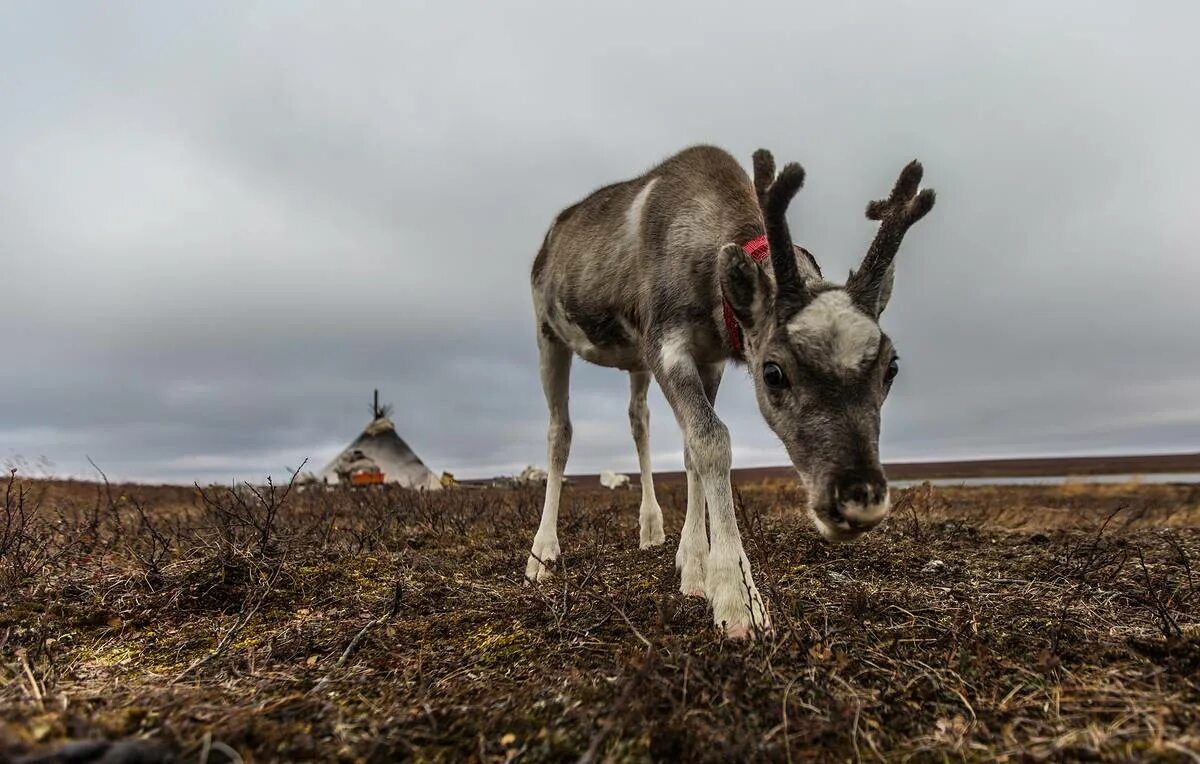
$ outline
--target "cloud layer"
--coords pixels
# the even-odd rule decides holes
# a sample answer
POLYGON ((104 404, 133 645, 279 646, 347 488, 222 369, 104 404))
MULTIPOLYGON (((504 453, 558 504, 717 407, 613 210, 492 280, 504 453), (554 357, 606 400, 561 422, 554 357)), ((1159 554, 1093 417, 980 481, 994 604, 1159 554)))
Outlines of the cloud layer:
MULTIPOLYGON (((0 317, 6 354, 0 373, 0 459, 48 457, 59 473, 85 473, 88 454, 114 477, 166 481, 252 479, 330 457, 364 426, 372 387, 394 403, 400 431, 433 469, 482 476, 544 461, 545 412, 537 377, 527 269, 553 214, 599 185, 630 176, 690 143, 714 142, 746 160, 759 145, 806 166, 809 180, 790 216, 795 234, 834 275, 854 266, 873 234, 863 204, 886 191, 902 163, 920 156, 940 204, 907 238, 885 324, 902 354, 903 370, 885 410, 884 459, 1194 449, 1200 434, 1196 217, 1200 97, 1185 75, 1200 68, 1190 32, 1200 20, 1192 3, 1141 9, 1124 4, 870 5, 777 8, 776 4, 367 4, 357 7, 287 4, 7 5, 0 13, 0 210, 0 317)), ((576 436, 571 470, 634 469, 622 375, 576 362, 572 400, 576 436)), ((738 464, 780 464, 786 456, 757 414, 744 371, 729 369, 717 407, 733 433, 738 464)), ((664 400, 654 392, 651 436, 657 467, 678 468, 681 442, 664 400)))

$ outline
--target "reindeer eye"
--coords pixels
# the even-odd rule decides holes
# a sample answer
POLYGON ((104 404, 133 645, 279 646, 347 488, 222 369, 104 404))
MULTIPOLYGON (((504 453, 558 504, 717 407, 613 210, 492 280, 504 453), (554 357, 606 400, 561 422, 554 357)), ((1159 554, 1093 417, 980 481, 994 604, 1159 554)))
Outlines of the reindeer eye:
POLYGON ((885 373, 884 379, 886 384, 890 384, 899 373, 898 358, 893 357, 890 362, 885 373))
POLYGON ((779 365, 773 362, 768 362, 763 365, 762 372, 764 382, 769 388, 776 389, 783 389, 789 386, 787 379, 779 365))

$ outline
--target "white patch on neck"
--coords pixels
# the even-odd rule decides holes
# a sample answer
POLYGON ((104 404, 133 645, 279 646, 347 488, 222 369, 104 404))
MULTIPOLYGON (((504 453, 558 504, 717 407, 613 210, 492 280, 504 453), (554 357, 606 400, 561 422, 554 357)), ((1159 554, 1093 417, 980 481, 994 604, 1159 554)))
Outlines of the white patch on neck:
POLYGON ((644 207, 654 187, 659 180, 656 176, 648 182, 638 193, 631 202, 625 214, 625 239, 631 244, 636 244, 639 240, 644 207))
POLYGON ((878 325, 857 308, 846 291, 837 289, 822 292, 788 322, 788 333, 793 342, 803 345, 810 352, 813 361, 824 361, 836 371, 853 372, 874 359, 878 351, 880 332, 878 325))
POLYGON ((669 372, 675 368, 690 361, 691 357, 687 334, 681 329, 675 329, 664 340, 661 347, 661 360, 664 370, 669 372))

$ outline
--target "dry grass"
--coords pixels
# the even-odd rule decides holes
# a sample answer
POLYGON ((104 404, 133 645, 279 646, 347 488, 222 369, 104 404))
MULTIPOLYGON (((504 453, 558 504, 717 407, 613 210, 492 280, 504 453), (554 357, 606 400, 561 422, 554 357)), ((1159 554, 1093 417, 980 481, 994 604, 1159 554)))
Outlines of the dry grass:
MULTIPOLYGON (((565 493, 561 537, 566 553, 553 586, 526 589, 519 578, 541 503, 537 490, 468 490, 425 496, 397 490, 285 493, 24 482, 12 480, 0 528, 0 758, 86 737, 154 739, 191 761, 226 744, 250 760, 667 760, 1034 759, 1195 760, 1200 749, 1200 569, 1200 488, 1156 485, 909 489, 886 525, 857 545, 829 546, 795 513, 802 496, 790 486, 743 486, 740 524, 778 630, 757 644, 732 644, 717 638, 704 604, 676 592, 672 543, 647 553, 636 549, 637 495, 571 488, 565 493)), ((669 531, 681 527, 682 492, 662 495, 669 531)))

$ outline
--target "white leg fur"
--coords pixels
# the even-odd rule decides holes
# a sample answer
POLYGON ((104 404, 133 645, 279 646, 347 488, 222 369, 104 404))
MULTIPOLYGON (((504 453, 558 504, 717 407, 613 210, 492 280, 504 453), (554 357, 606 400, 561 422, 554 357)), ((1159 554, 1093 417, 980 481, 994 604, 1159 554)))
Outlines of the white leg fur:
MULTIPOLYGON (((687 596, 705 596, 706 562, 709 552, 709 547, 703 486, 690 454, 685 447, 685 467, 687 479, 687 511, 676 559, 676 566, 680 573, 680 591, 687 596)), ((705 396, 710 406, 714 404, 724 370, 724 363, 699 367, 705 396)))
MULTIPOLYGON (((765 605, 754 584, 749 562, 744 553, 735 515, 730 482, 731 452, 728 431, 711 406, 720 372, 706 386, 704 377, 690 356, 681 359, 678 347, 666 347, 660 356, 661 364, 656 370, 656 376, 684 432, 686 452, 703 491, 711 534, 711 544, 704 565, 704 589, 713 610, 714 624, 723 628, 729 638, 744 638, 771 627, 765 605)), ((681 576, 690 556, 698 550, 700 533, 694 524, 684 535, 689 541, 688 545, 681 544, 682 555, 681 576)), ((690 567, 688 585, 693 584, 698 571, 694 563, 690 567)), ((689 511, 685 525, 692 520, 693 501, 689 501, 689 511)))
POLYGON ((665 540, 662 513, 655 494, 648 442, 649 412, 646 398, 651 376, 649 372, 630 372, 631 390, 629 410, 630 425, 638 456, 642 494, 639 514, 640 548, 645 549, 662 544, 665 540))
POLYGON ((544 564, 557 559, 561 551, 557 535, 557 521, 563 474, 571 446, 572 430, 568 407, 569 377, 572 353, 565 345, 547 339, 539 335, 540 371, 543 387, 550 414, 548 437, 548 475, 542 517, 532 545, 525 572, 525 583, 546 581, 552 575, 544 564))
POLYGON ((676 566, 680 574, 680 591, 687 596, 705 596, 705 565, 709 552, 709 547, 705 516, 705 505, 703 491, 699 475, 692 464, 690 457, 686 457, 687 495, 686 515, 676 556, 676 566))
POLYGON ((706 497, 712 540, 706 567, 705 587, 713 611, 714 623, 723 627, 730 638, 738 639, 752 636, 756 631, 770 629, 770 622, 763 599, 754 584, 749 562, 744 551, 736 521, 729 475, 729 447, 727 431, 722 428, 722 442, 700 445, 693 452, 701 466, 699 470, 706 497), (707 455, 702 451, 707 446, 707 455))

